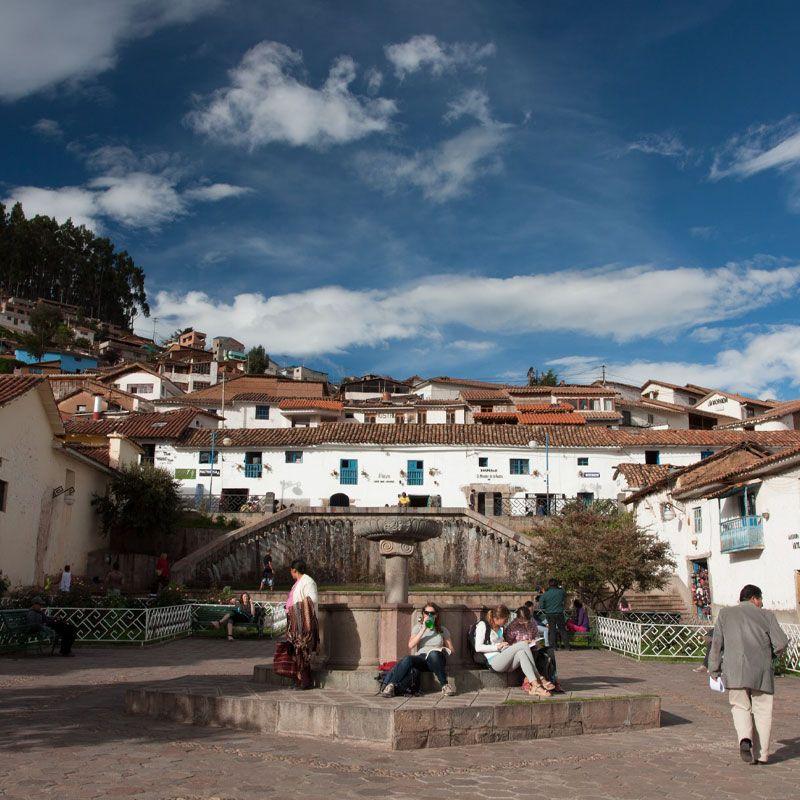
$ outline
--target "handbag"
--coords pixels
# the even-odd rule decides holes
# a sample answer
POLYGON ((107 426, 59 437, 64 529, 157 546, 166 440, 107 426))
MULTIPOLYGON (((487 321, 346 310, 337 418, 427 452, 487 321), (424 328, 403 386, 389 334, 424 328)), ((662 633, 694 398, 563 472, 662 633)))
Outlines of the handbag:
POLYGON ((277 643, 273 660, 273 670, 275 674, 286 677, 296 678, 298 670, 295 659, 295 650, 293 644, 287 641, 281 641, 277 643))

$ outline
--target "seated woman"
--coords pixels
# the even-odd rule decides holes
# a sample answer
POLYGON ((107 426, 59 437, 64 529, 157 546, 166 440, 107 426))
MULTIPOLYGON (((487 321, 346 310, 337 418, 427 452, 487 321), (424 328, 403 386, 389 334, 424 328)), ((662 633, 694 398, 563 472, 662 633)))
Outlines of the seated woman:
MULTIPOLYGON (((526 605, 516 609, 516 618, 504 628, 503 639, 511 645, 521 642, 527 642, 534 650, 545 643, 544 638, 539 629, 537 623, 534 619, 530 607, 526 605)), ((556 688, 554 684, 539 673, 537 668, 538 681, 540 686, 551 692, 556 688)), ((536 661, 534 656, 534 668, 536 661)))
POLYGON ((381 694, 386 697, 394 697, 397 686, 402 686, 407 680, 412 669, 431 672, 436 676, 444 695, 451 696, 455 694, 455 688, 448 683, 445 669, 447 650, 452 654, 453 646, 449 630, 441 625, 439 607, 433 603, 426 603, 421 616, 413 628, 407 646, 416 654, 407 656, 400 660, 387 676, 381 694))
POLYGON ((531 696, 550 697, 552 692, 542 686, 540 677, 535 665, 530 640, 523 640, 510 644, 504 640, 504 629, 508 622, 510 615, 509 609, 504 605, 498 605, 487 612, 486 619, 479 622, 476 626, 474 648, 476 653, 482 653, 487 661, 489 668, 496 672, 510 672, 520 667, 530 685, 528 692, 531 696))
POLYGON ((233 632, 235 624, 254 624, 256 616, 256 609, 252 600, 247 592, 243 592, 234 602, 234 607, 231 612, 227 613, 219 620, 211 623, 212 627, 219 629, 223 624, 227 624, 228 640, 233 641, 233 632))
POLYGON ((588 632, 590 627, 588 614, 581 601, 576 598, 573 602, 574 611, 572 619, 567 621, 566 625, 568 632, 588 632))

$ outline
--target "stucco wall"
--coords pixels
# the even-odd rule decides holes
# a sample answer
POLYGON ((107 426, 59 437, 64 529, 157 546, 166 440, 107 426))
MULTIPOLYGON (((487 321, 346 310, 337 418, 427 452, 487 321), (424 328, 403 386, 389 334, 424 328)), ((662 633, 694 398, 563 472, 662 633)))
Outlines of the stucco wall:
POLYGON ((82 462, 55 450, 51 426, 37 392, 31 391, 0 408, 0 478, 8 483, 5 512, 0 512, 0 569, 9 576, 13 584, 29 584, 41 579, 44 575, 59 572, 65 563, 71 563, 74 574, 84 574, 89 551, 101 546, 97 517, 90 505, 93 492, 104 493, 107 478, 105 474, 82 462), (73 495, 62 494, 53 499, 53 491, 68 484, 67 470, 72 470, 75 490, 73 495))

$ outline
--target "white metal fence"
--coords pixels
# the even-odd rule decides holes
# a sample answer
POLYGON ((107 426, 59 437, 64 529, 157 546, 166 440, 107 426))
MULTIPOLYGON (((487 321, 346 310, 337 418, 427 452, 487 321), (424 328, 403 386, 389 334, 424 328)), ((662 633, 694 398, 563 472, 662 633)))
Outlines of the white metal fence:
MULTIPOLYGON (((198 607, 211 604, 189 603, 180 605, 145 608, 103 608, 85 607, 81 608, 51 607, 46 610, 49 615, 69 623, 76 628, 76 641, 92 643, 130 643, 142 645, 174 638, 190 636, 198 607)), ((285 609, 282 604, 257 602, 256 605, 265 609, 266 616, 264 629, 273 636, 285 633, 287 623, 285 609)))
MULTIPOLYGON (((713 630, 713 625, 687 624, 654 624, 607 617, 597 617, 595 621, 597 639, 603 647, 632 656, 638 659, 681 658, 702 659, 705 654, 707 633, 713 630)), ((791 672, 800 673, 800 624, 785 624, 781 626, 790 640, 782 660, 786 669, 791 672)))

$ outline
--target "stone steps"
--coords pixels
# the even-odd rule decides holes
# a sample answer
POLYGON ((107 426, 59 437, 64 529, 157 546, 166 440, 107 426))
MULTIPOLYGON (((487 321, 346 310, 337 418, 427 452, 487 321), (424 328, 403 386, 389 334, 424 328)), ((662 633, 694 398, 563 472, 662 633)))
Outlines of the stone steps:
POLYGON ((630 730, 659 727, 661 698, 651 695, 622 694, 590 696, 574 693, 547 700, 534 701, 518 689, 487 690, 445 697, 440 694, 408 698, 386 698, 330 689, 301 692, 268 688, 239 679, 208 682, 199 681, 130 689, 125 692, 125 711, 131 714, 195 725, 231 728, 275 734, 333 739, 390 750, 403 750, 630 730))

